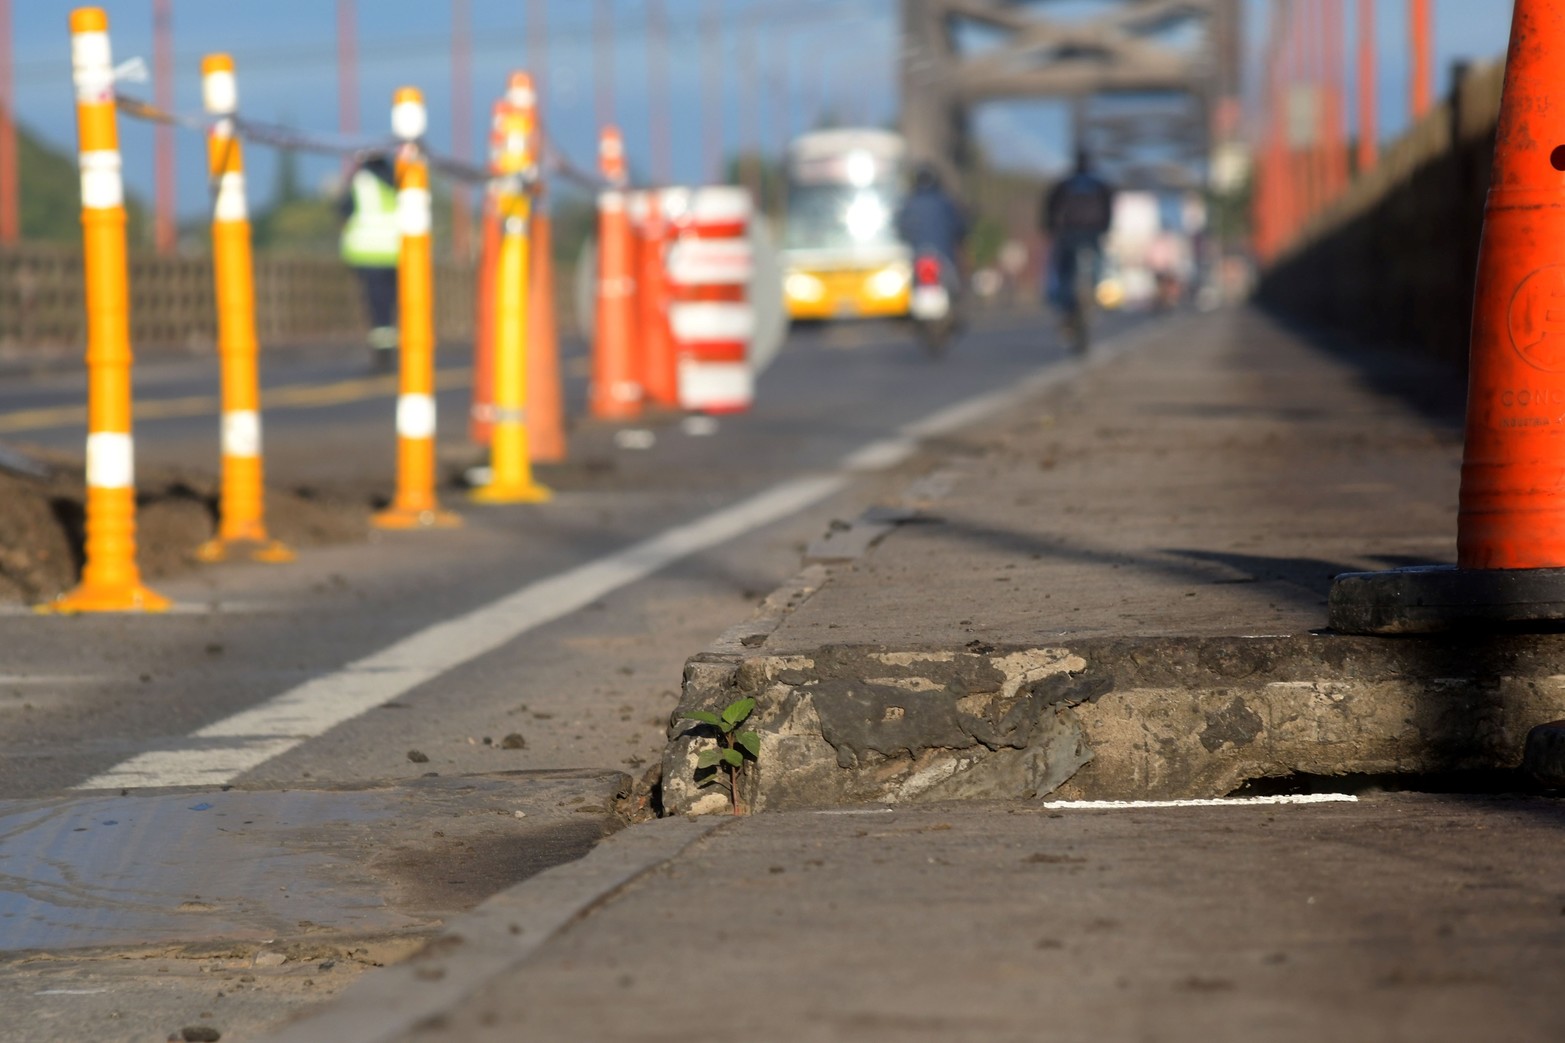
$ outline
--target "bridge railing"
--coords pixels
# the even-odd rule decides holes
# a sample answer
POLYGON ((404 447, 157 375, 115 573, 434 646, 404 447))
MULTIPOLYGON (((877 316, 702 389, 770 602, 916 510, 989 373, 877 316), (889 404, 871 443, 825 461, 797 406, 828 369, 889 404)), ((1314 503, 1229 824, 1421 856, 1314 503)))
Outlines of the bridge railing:
MULTIPOLYGON (((24 243, 0 248, 0 358, 40 360, 77 353, 86 342, 81 248, 52 243, 24 243)), ((257 254, 254 265, 257 333, 263 345, 279 346, 363 340, 368 328, 360 290, 352 271, 335 258, 257 254)), ((216 338, 212 261, 208 255, 182 257, 140 253, 130 255, 132 341, 139 346, 176 347, 197 352, 212 351, 216 338)), ((446 262, 436 265, 437 334, 444 339, 471 337, 475 272, 472 266, 446 262)))
POLYGON ((1257 297, 1273 309, 1376 342, 1402 344, 1460 366, 1465 364, 1474 276, 1504 73, 1503 62, 1472 70, 1459 78, 1450 97, 1384 150, 1376 167, 1354 179, 1341 198, 1317 215, 1262 273, 1257 297))

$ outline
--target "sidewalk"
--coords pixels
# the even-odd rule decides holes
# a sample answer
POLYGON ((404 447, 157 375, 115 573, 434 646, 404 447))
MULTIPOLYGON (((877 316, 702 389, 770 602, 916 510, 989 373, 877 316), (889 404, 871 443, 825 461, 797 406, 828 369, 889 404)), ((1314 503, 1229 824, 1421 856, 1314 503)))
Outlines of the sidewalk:
MULTIPOLYGON (((588 856, 495 897, 408 963, 371 976, 275 1040, 686 1039, 721 1034, 749 1040, 1439 1040, 1555 1038, 1565 999, 1555 987, 1565 950, 1558 868, 1565 853, 1565 808, 1554 798, 1369 795, 1362 801, 1102 810, 1051 803, 1061 797, 1220 796, 1257 777, 1513 769, 1531 724, 1565 716, 1565 645, 1559 635, 1386 641, 1322 634, 1329 577, 1343 570, 1452 560, 1461 390, 1451 374, 1399 356, 1323 352, 1251 312, 1171 320, 1102 350, 1084 371, 1034 403, 928 447, 930 464, 905 496, 811 548, 815 563, 688 667, 683 707, 717 708, 751 694, 763 746, 742 796, 766 815, 671 817, 622 831, 588 856)), ((695 750, 711 744, 676 725, 665 761, 663 800, 675 812, 727 800, 693 784, 695 750)))

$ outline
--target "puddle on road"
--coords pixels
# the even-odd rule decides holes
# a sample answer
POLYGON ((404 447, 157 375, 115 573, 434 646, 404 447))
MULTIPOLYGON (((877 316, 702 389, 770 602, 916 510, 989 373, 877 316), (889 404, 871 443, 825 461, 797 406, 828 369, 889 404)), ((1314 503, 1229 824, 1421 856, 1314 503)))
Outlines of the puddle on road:
POLYGON ((574 811, 587 799, 606 809, 626 779, 617 773, 551 773, 417 780, 383 789, 348 791, 187 791, 146 795, 88 795, 0 803, 0 957, 28 952, 163 946, 264 945, 283 939, 389 937, 427 932, 444 918, 542 870, 580 857, 615 826, 607 814, 588 817, 574 811))

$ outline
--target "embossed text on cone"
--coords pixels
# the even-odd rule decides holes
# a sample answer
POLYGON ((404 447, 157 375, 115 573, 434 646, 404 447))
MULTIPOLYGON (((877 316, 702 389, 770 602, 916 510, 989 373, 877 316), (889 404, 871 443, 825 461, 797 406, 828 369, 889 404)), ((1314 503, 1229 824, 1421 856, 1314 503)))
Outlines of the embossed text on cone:
POLYGON ((129 323, 126 224, 108 19, 101 8, 80 8, 70 14, 73 76, 77 102, 84 246, 83 257, 87 318, 88 426, 86 468, 85 560, 80 585, 42 610, 62 613, 160 611, 168 609, 169 600, 143 587, 136 558, 136 521, 129 323))
POLYGON ((1565 0, 1516 0, 1474 298, 1466 430, 1458 528, 1458 567, 1427 567, 1339 576, 1332 586, 1329 621, 1336 630, 1365 633, 1428 632, 1475 624, 1519 626, 1565 620, 1565 252, 1565 25, 1565 0))

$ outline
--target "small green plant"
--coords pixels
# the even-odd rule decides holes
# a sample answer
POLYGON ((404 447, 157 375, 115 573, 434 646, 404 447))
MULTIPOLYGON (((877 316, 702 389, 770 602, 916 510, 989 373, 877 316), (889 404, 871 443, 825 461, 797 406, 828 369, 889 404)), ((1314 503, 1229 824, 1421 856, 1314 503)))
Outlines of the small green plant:
POLYGON ((719 744, 716 748, 702 751, 698 756, 697 773, 710 769, 712 774, 700 782, 701 787, 721 782, 727 786, 734 816, 741 814, 737 786, 739 776, 746 766, 745 754, 754 759, 759 757, 760 741, 758 734, 752 730, 738 731, 738 727, 748 719, 755 706, 755 699, 747 697, 729 704, 720 714, 703 711, 692 711, 683 715, 681 719, 698 721, 717 730, 719 744))

